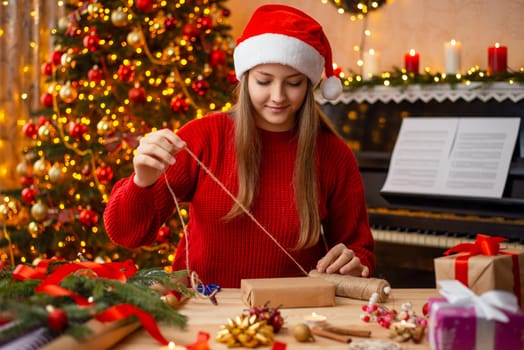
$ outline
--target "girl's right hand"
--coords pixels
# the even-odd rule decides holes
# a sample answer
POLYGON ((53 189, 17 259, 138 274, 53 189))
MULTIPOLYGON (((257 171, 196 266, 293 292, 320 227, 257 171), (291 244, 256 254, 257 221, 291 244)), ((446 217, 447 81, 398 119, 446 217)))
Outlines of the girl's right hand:
POLYGON ((136 151, 133 161, 135 175, 133 180, 136 185, 142 187, 147 187, 155 183, 164 171, 171 165, 175 164, 175 159, 174 155, 185 147, 186 143, 181 139, 172 131, 168 129, 163 129, 153 132, 142 138, 136 151))

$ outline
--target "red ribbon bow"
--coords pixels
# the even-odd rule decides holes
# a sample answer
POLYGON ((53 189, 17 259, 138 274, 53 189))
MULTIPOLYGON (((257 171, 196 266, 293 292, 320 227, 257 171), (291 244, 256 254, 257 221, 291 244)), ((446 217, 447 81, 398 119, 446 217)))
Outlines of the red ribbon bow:
POLYGON ((519 304, 521 304, 521 291, 520 268, 517 254, 501 251, 500 247, 500 243, 506 241, 505 238, 481 234, 477 234, 476 239, 474 243, 465 243, 459 244, 451 248, 444 252, 445 255, 449 255, 455 253, 461 253, 463 254, 457 257, 455 263, 455 278, 461 282, 466 286, 469 286, 468 277, 468 262, 469 258, 476 255, 493 256, 500 254, 510 255, 512 257, 513 265, 513 276, 514 278, 513 291, 518 300, 519 304))
POLYGON ((468 253, 470 256, 474 255, 478 255, 495 256, 499 254, 500 248, 500 243, 505 241, 506 239, 501 237, 497 237, 481 234, 477 234, 476 239, 474 243, 462 243, 455 246, 447 250, 444 254, 449 255, 453 253, 468 253))

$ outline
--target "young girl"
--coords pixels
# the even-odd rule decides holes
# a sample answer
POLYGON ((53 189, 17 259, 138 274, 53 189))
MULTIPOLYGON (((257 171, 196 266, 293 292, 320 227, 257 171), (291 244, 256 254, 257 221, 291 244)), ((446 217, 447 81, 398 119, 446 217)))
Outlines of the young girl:
POLYGON ((334 100, 341 92, 341 82, 333 75, 331 47, 321 27, 312 17, 290 6, 272 4, 258 7, 237 42, 234 54, 235 71, 239 80, 237 105, 228 113, 216 113, 188 123, 175 133, 167 129, 153 132, 141 139, 134 158, 134 173, 128 178, 120 180, 114 187, 104 215, 106 229, 111 239, 122 246, 133 248, 153 243, 158 230, 176 208, 175 200, 190 203, 187 244, 183 238, 176 251, 173 270, 194 270, 204 283, 215 283, 223 287, 239 287, 241 279, 302 276, 314 268, 320 272, 370 276, 375 264, 373 252, 374 243, 369 226, 362 181, 354 154, 337 134, 315 103, 313 91, 324 70, 326 77, 320 89, 326 98, 334 100))

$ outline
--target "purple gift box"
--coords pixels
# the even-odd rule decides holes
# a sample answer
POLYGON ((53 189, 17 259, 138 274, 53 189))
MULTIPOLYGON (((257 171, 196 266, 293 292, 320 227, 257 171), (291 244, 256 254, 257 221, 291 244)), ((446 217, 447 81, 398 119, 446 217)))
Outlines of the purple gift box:
MULTIPOLYGON (((524 350, 524 313, 517 308, 514 312, 497 308, 496 303, 486 306, 481 298, 475 295, 464 296, 457 303, 457 299, 450 302, 449 298, 433 298, 429 299, 430 316, 428 332, 428 339, 432 350, 500 350, 524 350), (488 312, 496 312, 496 317, 488 312), (484 311, 493 307, 493 310, 484 311)), ((508 303, 502 298, 498 303, 506 308, 508 303)), ((491 292, 491 297, 499 292, 491 292)))

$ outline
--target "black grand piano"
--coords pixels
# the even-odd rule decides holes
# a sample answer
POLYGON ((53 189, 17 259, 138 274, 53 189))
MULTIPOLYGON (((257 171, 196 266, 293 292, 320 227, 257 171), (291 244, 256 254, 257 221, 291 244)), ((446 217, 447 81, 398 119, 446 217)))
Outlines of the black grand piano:
POLYGON ((362 88, 345 94, 335 102, 319 101, 321 108, 330 118, 355 152, 364 181, 370 221, 377 244, 377 265, 376 276, 387 279, 395 287, 435 287, 433 259, 442 255, 445 250, 459 243, 474 241, 476 234, 480 233, 507 238, 504 247, 524 247, 524 85, 503 83, 483 84, 454 87, 450 86, 395 88, 362 88), (403 118, 411 117, 521 117, 519 134, 513 154, 508 177, 502 198, 471 198, 452 196, 398 194, 388 194, 381 192, 387 175, 391 156, 403 118))

